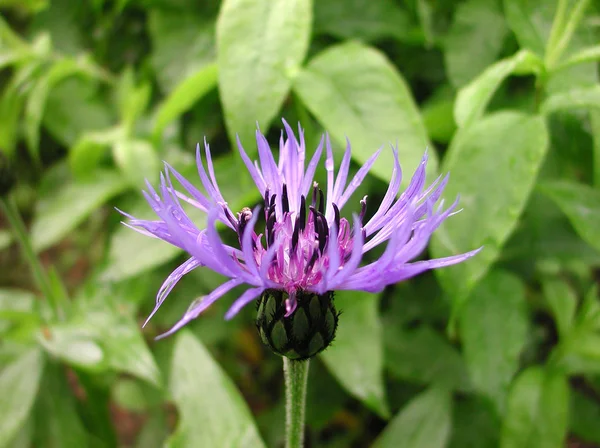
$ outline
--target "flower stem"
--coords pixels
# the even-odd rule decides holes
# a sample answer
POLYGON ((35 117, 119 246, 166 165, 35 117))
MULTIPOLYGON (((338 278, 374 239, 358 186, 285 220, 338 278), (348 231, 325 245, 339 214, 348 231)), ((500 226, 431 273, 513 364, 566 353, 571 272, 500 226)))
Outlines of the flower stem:
POLYGON ((61 318, 63 311, 55 295, 49 278, 34 250, 28 233, 19 211, 13 200, 9 197, 4 198, 0 198, 0 207, 9 221, 16 239, 20 244, 23 254, 31 269, 35 281, 38 287, 49 303, 55 318, 61 318))
POLYGON ((284 371, 286 394, 286 448, 302 448, 304 443, 304 432, 307 384, 309 365, 309 360, 294 360, 284 357, 284 371))

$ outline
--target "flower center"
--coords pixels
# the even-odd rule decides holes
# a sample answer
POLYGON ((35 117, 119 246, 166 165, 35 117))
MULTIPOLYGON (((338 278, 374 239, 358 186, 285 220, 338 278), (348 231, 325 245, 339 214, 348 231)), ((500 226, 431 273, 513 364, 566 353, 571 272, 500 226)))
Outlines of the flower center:
MULTIPOLYGON (((270 264, 267 270, 267 278, 278 285, 289 294, 291 302, 295 302, 296 292, 310 291, 312 286, 319 284, 329 266, 332 250, 337 252, 340 270, 350 257, 353 245, 353 231, 348 221, 340 216, 339 209, 335 203, 331 204, 333 211, 333 218, 329 223, 325 215, 326 204, 323 192, 315 181, 313 185, 311 202, 309 206, 304 195, 300 196, 300 205, 296 212, 290 209, 287 186, 283 184, 281 197, 266 191, 264 197, 265 228, 263 245, 263 234, 253 235, 252 248, 256 263, 259 267, 266 262, 270 264), (330 248, 331 243, 337 246, 330 248)), ((245 207, 238 215, 237 233, 241 246, 245 227, 252 217, 252 211, 245 207)), ((366 210, 366 201, 362 200, 361 221, 366 210)))

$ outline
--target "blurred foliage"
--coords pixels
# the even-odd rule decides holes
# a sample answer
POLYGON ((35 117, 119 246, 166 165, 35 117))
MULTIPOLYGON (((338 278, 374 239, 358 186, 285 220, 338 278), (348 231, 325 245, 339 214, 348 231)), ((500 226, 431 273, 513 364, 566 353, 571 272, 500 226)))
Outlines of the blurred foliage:
MULTIPOLYGON (((381 294, 339 293, 335 303, 343 311, 336 343, 312 363, 308 396, 308 446, 552 448, 581 443, 600 447, 600 304, 597 285, 600 278, 600 4, 587 0, 327 0, 225 0, 216 3, 185 0, 0 0, 0 149, 10 160, 18 182, 7 201, 25 216, 32 246, 48 273, 37 276, 32 258, 20 255, 8 212, 0 217, 0 447, 113 447, 279 446, 284 432, 281 361, 263 348, 253 326, 253 309, 246 309, 234 321, 224 322, 223 313, 236 294, 234 290, 178 335, 156 343, 151 339, 173 323, 194 298, 210 292, 221 280, 205 270, 184 277, 150 325, 140 328, 164 277, 185 259, 180 250, 122 227, 114 206, 146 219, 153 215, 140 193, 144 180, 157 181, 162 159, 195 180, 194 145, 207 136, 223 194, 234 210, 257 202, 234 148, 236 132, 250 154, 256 122, 275 145, 282 118, 303 124, 310 152, 326 129, 332 136, 338 161, 347 136, 353 144, 354 170, 382 145, 398 142, 405 186, 427 146, 430 151, 429 178, 451 171, 446 200, 460 194, 463 211, 448 221, 433 238, 427 255, 444 256, 486 246, 475 260, 388 288, 381 294)), ((389 179, 392 154, 386 150, 354 197, 382 197, 389 179)), ((206 218, 196 212, 195 219, 200 228, 206 218)))

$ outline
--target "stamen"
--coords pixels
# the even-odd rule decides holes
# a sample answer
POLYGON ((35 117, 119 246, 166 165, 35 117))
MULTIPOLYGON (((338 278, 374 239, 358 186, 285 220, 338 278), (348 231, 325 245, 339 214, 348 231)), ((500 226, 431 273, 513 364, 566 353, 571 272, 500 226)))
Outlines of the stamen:
POLYGON ((234 229, 238 229, 238 222, 235 218, 232 213, 229 209, 226 203, 222 203, 222 208, 229 222, 233 225, 234 229))
POLYGON ((300 216, 297 216, 296 219, 292 236, 291 247, 292 252, 294 252, 296 248, 297 244, 299 240, 300 226, 300 216))
POLYGON ((364 218, 367 210, 367 196, 366 194, 360 202, 361 206, 361 209, 359 217, 360 222, 363 223, 364 218))
POLYGON ((289 211, 289 202, 286 183, 283 184, 282 199, 282 207, 283 213, 288 213, 289 211))
POLYGON ((301 201, 299 214, 298 216, 300 219, 299 223, 297 223, 297 227, 299 224, 301 232, 302 231, 304 231, 306 224, 306 201, 304 195, 301 196, 301 201))
POLYGON ((244 207, 238 214, 238 219, 237 232, 240 239, 242 238, 246 225, 251 218, 252 218, 252 211, 249 207, 244 207))
POLYGON ((324 194, 322 190, 320 188, 319 190, 319 204, 318 209, 320 213, 324 215, 325 211, 325 205, 324 194))
POLYGON ((319 189, 318 184, 317 182, 313 182, 313 187, 312 198, 312 202, 311 200, 312 207, 314 207, 316 208, 318 192, 319 189))
POLYGON ((332 205, 334 209, 334 216, 335 214, 334 220, 338 234, 339 236, 340 230, 340 221, 341 221, 339 208, 337 206, 335 203, 332 203, 332 205))

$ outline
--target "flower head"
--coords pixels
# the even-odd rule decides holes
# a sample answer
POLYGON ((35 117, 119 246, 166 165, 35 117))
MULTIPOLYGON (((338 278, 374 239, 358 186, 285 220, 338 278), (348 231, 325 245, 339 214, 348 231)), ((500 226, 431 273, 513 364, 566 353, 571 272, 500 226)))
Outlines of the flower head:
MULTIPOLYGON (((334 160, 329 138, 325 135, 307 164, 303 132, 299 127, 298 139, 288 124, 283 121, 287 138, 281 137, 277 162, 266 139, 257 129, 258 161, 251 161, 238 139, 239 152, 263 199, 263 204, 253 209, 245 208, 236 213, 230 209, 218 186, 208 144, 204 144, 204 160, 201 149, 197 148, 198 172, 204 191, 200 191, 167 163, 157 192, 148 182, 144 194, 159 220, 140 220, 126 214, 129 226, 146 235, 162 239, 186 251, 191 257, 174 271, 160 288, 151 318, 180 279, 195 268, 203 266, 230 278, 211 293, 194 301, 180 321, 163 336, 171 334, 187 324, 234 287, 247 284, 248 288, 233 304, 225 316, 229 320, 246 305, 258 299, 263 307, 282 305, 282 319, 291 318, 300 305, 304 314, 311 312, 310 301, 319 296, 321 303, 313 307, 325 327, 313 328, 317 321, 314 315, 306 317, 306 326, 294 323, 297 333, 306 333, 306 351, 311 342, 317 350, 324 349, 312 340, 316 332, 324 339, 333 338, 338 317, 332 304, 332 290, 380 291, 386 286, 407 279, 427 270, 459 263, 476 254, 478 250, 445 258, 412 262, 426 247, 432 233, 455 210, 456 202, 444 210, 442 201, 435 207, 449 178, 440 176, 431 186, 425 188, 426 153, 417 168, 407 189, 398 196, 402 176, 397 150, 392 148, 394 159, 391 180, 386 193, 374 214, 366 222, 367 196, 363 198, 351 220, 341 217, 341 211, 368 173, 381 151, 374 153, 348 183, 351 150, 349 142, 336 175, 334 168, 334 160), (190 204, 208 214, 206 229, 197 228, 183 209, 182 203, 190 204), (235 247, 223 243, 216 229, 217 220, 237 234, 239 246, 235 247), (314 174, 322 158, 323 146, 325 150, 326 187, 314 183, 314 174), (387 244, 381 256, 376 260, 361 266, 362 256, 383 243, 387 244), (259 229, 256 223, 262 215, 265 225, 259 229), (183 191, 174 187, 173 179, 179 183, 183 191)), ((290 349, 287 334, 277 351, 283 353, 290 349)), ((263 331, 275 331, 273 324, 264 322, 263 331)), ((287 321, 284 330, 293 331, 287 321)), ((273 342, 271 335, 266 335, 267 342, 273 342)))

